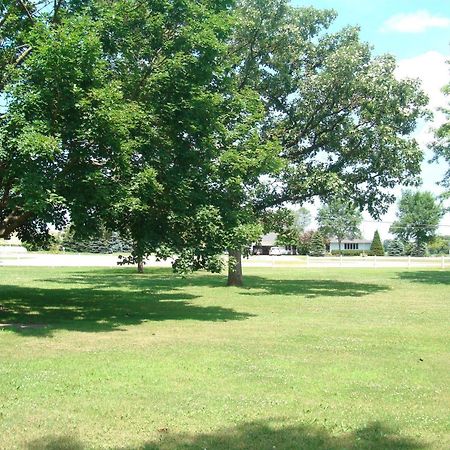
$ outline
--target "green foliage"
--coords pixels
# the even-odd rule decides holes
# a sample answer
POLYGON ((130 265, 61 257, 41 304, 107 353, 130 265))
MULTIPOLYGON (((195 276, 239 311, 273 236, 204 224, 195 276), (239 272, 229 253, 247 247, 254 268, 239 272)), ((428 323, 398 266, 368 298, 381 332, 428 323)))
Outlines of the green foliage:
POLYGON ((384 256, 385 252, 384 253, 384 248, 378 230, 376 230, 372 241, 370 249, 370 253, 375 256, 384 256))
POLYGON ((36 251, 34 252, 44 251, 54 253, 59 253, 61 250, 61 239, 59 235, 49 234, 45 240, 35 240, 28 242, 23 243, 23 246, 29 251, 36 251))
POLYGON ((398 204, 397 219, 390 228, 391 233, 404 242, 414 241, 417 246, 430 242, 435 235, 444 212, 443 207, 437 203, 434 196, 429 192, 415 192, 407 190, 403 192, 402 196, 398 204))
MULTIPOLYGON (((30 14, 19 7, 19 11, 7 9, 6 13, 18 14, 27 25, 11 36, 10 46, 21 48, 23 58, 9 66, 1 88, 7 96, 6 112, 0 116, 0 191, 2 195, 2 207, 0 211, 0 236, 7 236, 15 231, 23 241, 42 241, 48 238, 47 222, 59 228, 65 227, 69 211, 74 224, 87 234, 95 230, 100 222, 107 217, 114 198, 122 188, 118 180, 129 159, 124 150, 135 115, 132 106, 125 104, 120 85, 112 80, 104 57, 98 23, 86 15, 65 15, 64 19, 53 21, 50 14, 30 14)), ((60 12, 68 6, 65 2, 60 12)))
POLYGON ((285 208, 280 208, 278 209, 265 211, 261 219, 263 226, 264 233, 274 232, 278 234, 282 233, 287 230, 295 230, 295 222, 296 218, 294 213, 292 210, 285 208))
POLYGON ((391 256, 403 256, 405 253, 405 247, 402 242, 402 241, 398 239, 394 239, 389 243, 388 250, 388 255, 391 256))
POLYGON ((311 224, 312 218, 310 211, 306 208, 302 207, 294 211, 294 226, 296 230, 300 233, 304 233, 307 227, 311 224))
POLYGON ((131 252, 133 247, 130 240, 123 239, 118 232, 112 232, 102 229, 98 235, 85 238, 77 236, 74 229, 68 228, 63 234, 59 244, 60 251, 80 253, 95 253, 108 254, 122 252, 131 252))
POLYGON ((311 239, 309 249, 309 255, 312 256, 324 256, 326 251, 324 238, 320 231, 316 231, 318 232, 315 232, 311 239))
POLYGON ((430 253, 430 254, 437 255, 448 255, 450 251, 450 236, 435 236, 432 241, 428 244, 428 249, 430 253))
POLYGON ((407 256, 412 256, 413 253, 416 246, 414 242, 405 242, 404 245, 404 255, 407 256))
POLYGON ((297 254, 302 255, 308 255, 310 252, 312 239, 315 233, 315 232, 311 230, 300 234, 298 239, 297 248, 297 254))
POLYGON ((336 199, 330 202, 326 205, 319 209, 317 219, 319 229, 323 235, 329 238, 336 237, 340 243, 343 239, 354 239, 360 236, 360 225, 362 221, 362 215, 360 211, 347 201, 336 199))
POLYGON ((429 256, 428 248, 427 243, 423 242, 419 244, 417 244, 417 243, 413 245, 411 249, 408 253, 412 256, 417 257, 424 257, 429 256))
POLYGON ((261 219, 263 225, 264 233, 274 232, 277 234, 276 245, 281 246, 297 246, 299 243, 299 235, 303 232, 303 227, 309 223, 310 219, 309 211, 305 207, 295 211, 285 208, 278 208, 280 209, 265 211, 261 219))
POLYGON ((261 203, 279 204, 285 201, 302 203, 316 195, 326 198, 343 190, 345 197, 355 200, 360 207, 366 206, 373 215, 384 210, 386 203, 394 200, 393 193, 379 188, 391 186, 400 180, 410 183, 417 181, 422 154, 416 142, 409 136, 419 118, 423 117, 427 100, 416 81, 408 80, 398 81, 394 74, 396 63, 391 56, 372 57, 370 45, 360 42, 357 29, 348 27, 335 33, 327 32, 335 17, 335 12, 291 7, 287 1, 272 2, 244 1, 241 5, 242 17, 237 30, 236 40, 245 56, 239 68, 246 81, 259 90, 266 101, 274 127, 282 143, 285 167, 278 183, 266 182, 267 196, 261 203), (326 153, 325 158, 317 158, 320 152, 326 153), (373 157, 373 148, 377 148, 377 158, 373 157))
MULTIPOLYGON (((349 250, 343 249, 345 250, 332 250, 330 253, 334 256, 341 256, 339 255, 346 256, 360 256, 365 253, 363 250, 349 250)), ((367 253, 367 255, 372 256, 369 251, 369 253, 367 253)))
MULTIPOLYGON (((442 185, 447 188, 446 195, 448 198, 450 195, 450 107, 440 109, 445 114, 446 120, 435 132, 435 140, 431 147, 435 153, 435 161, 444 160, 447 164, 448 168, 446 172, 442 181, 442 185)), ((448 96, 450 95, 450 83, 443 88, 443 92, 448 96)))
POLYGON ((299 235, 296 229, 288 229, 287 230, 283 230, 281 233, 277 234, 276 243, 277 246, 297 246, 299 241, 299 235))

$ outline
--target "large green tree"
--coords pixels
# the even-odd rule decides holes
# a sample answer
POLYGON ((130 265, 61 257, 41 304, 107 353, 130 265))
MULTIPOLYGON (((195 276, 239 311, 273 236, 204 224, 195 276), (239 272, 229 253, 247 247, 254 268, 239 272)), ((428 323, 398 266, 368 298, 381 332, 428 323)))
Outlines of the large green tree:
MULTIPOLYGON (((208 84, 200 85, 207 102, 196 102, 197 96, 187 95, 180 121, 180 98, 186 90, 183 77, 191 71, 184 66, 173 82, 176 95, 169 98, 169 108, 158 102, 162 94, 150 97, 157 107, 153 117, 160 117, 160 110, 169 112, 155 123, 165 125, 159 136, 165 136, 166 154, 173 155, 171 177, 155 185, 161 190, 145 197, 152 189, 132 189, 126 202, 116 208, 126 218, 125 225, 131 224, 141 248, 129 261, 155 251, 162 256, 177 253, 179 268, 219 267, 214 262, 214 254, 227 249, 230 257, 228 285, 242 285, 241 255, 246 246, 257 239, 262 229, 257 226, 268 212, 289 203, 302 203, 316 196, 324 198, 339 193, 375 215, 385 211, 394 198, 390 189, 398 183, 415 184, 423 155, 416 141, 410 136, 418 119, 424 116, 427 100, 415 80, 398 81, 394 75, 395 61, 391 56, 373 57, 370 46, 360 41, 357 28, 347 28, 335 33, 327 32, 335 17, 334 11, 320 11, 313 8, 294 8, 285 0, 241 0, 233 11, 232 34, 225 26, 223 33, 226 52, 212 44, 215 66, 213 82, 209 79, 210 69, 206 70, 208 84), (201 123, 194 121, 197 131, 201 130, 202 141, 188 128, 183 128, 184 121, 200 116, 201 123), (212 87, 215 101, 211 108, 210 98, 212 87), (184 89, 176 88, 179 81, 184 89), (165 200, 155 202, 157 196, 165 200)), ((126 36, 134 52, 117 51, 124 68, 133 67, 134 59, 123 62, 123 54, 143 54, 151 43, 145 33, 126 31, 127 25, 135 22, 128 19, 116 29, 126 36)), ((188 45, 189 52, 183 60, 205 54, 188 45)), ((138 23, 154 15, 143 15, 141 10, 136 13, 138 23)), ((137 84, 137 91, 151 93, 156 87, 150 83, 148 91, 137 84)), ((203 45, 211 46, 211 35, 207 34, 203 45)), ((189 44, 193 36, 187 32, 186 39, 189 44)), ((130 79, 127 68, 124 81, 130 79)), ((212 24, 202 22, 207 30, 212 24)), ((152 162, 150 174, 156 168, 152 162)))
MULTIPOLYGON (((297 8, 282 0, 242 0, 237 9, 238 20, 230 53, 237 59, 231 76, 237 79, 237 86, 241 91, 245 88, 257 92, 265 107, 265 118, 262 124, 262 139, 275 141, 280 147, 278 168, 276 172, 263 172, 249 190, 245 190, 245 177, 241 177, 245 196, 241 203, 247 205, 248 216, 256 217, 269 208, 278 207, 288 202, 301 204, 317 196, 324 198, 339 193, 352 201, 361 208, 366 207, 375 216, 385 211, 388 204, 394 200, 391 188, 398 183, 416 184, 423 155, 417 143, 411 136, 418 119, 426 115, 424 108, 427 101, 416 80, 397 80, 394 74, 396 63, 392 56, 373 56, 370 46, 360 41, 357 28, 346 28, 335 33, 327 31, 335 18, 334 11, 320 11, 313 8, 297 8)), ((236 277, 233 284, 239 284, 243 280, 236 277)))
POLYGON ((318 210, 317 220, 319 229, 323 235, 329 238, 335 237, 338 241, 339 252, 341 249, 341 242, 345 239, 353 239, 361 236, 360 227, 362 220, 362 214, 353 204, 341 199, 334 199, 318 210))
POLYGON ((435 236, 441 219, 444 213, 442 205, 438 203, 432 193, 408 190, 403 192, 402 196, 398 203, 397 219, 390 228, 390 232, 403 242, 407 243, 412 242, 418 247, 431 241, 435 236))

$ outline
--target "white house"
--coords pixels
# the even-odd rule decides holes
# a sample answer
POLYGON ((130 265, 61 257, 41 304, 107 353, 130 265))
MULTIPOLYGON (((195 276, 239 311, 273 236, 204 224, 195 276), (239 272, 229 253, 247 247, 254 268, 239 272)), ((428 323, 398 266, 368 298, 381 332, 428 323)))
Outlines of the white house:
MULTIPOLYGON (((355 239, 351 240, 347 239, 341 240, 341 250, 359 250, 362 252, 368 252, 370 249, 372 241, 363 239, 355 239)), ((330 239, 330 251, 339 251, 339 244, 337 239, 330 239)))
MULTIPOLYGON (((273 232, 263 235, 260 242, 252 246, 252 254, 257 255, 269 255, 271 248, 276 246, 277 234, 273 232)), ((281 249, 284 254, 296 254, 296 249, 292 246, 278 246, 277 248, 281 249)))

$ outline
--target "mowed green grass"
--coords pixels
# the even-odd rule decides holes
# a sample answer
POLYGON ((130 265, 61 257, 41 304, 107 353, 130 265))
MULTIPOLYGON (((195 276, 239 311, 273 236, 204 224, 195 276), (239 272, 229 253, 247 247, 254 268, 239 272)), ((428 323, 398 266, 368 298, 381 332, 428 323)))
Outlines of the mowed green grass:
POLYGON ((0 323, 17 325, 0 329, 0 448, 51 449, 268 449, 450 449, 450 344, 450 271, 429 270, 289 269, 247 269, 245 288, 226 288, 224 276, 201 274, 182 279, 163 269, 149 269, 143 277, 127 269, 94 269, 0 268, 0 323))

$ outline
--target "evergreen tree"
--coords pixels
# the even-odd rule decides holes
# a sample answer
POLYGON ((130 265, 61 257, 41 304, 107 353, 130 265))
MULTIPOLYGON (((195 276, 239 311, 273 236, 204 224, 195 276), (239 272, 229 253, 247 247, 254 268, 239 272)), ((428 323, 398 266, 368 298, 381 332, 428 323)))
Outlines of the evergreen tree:
POLYGON ((370 251, 372 255, 377 256, 384 256, 384 250, 380 236, 378 230, 376 230, 372 241, 370 251))
POLYGON ((405 252, 405 249, 403 244, 400 240, 396 239, 392 241, 391 241, 388 248, 388 255, 391 256, 403 256, 405 252))
POLYGON ((429 255, 427 244, 422 242, 422 243, 414 245, 412 248, 411 252, 411 256, 418 257, 425 257, 429 255))
POLYGON ((310 252, 309 255, 312 256, 325 256, 325 250, 326 252, 324 239, 322 235, 318 230, 314 235, 311 240, 310 248, 310 252))

